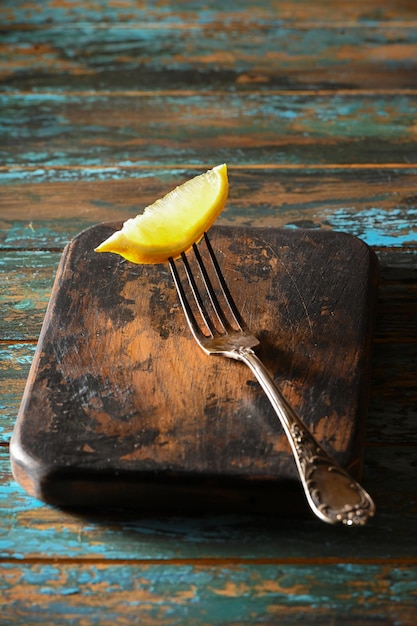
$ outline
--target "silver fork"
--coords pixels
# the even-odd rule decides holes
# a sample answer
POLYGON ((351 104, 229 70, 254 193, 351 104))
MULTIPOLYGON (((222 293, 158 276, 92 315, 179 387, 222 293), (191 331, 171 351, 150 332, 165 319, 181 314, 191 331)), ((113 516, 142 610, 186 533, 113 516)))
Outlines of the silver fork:
POLYGON ((220 355, 244 362, 252 371, 269 399, 289 440, 307 500, 312 510, 319 519, 331 524, 342 523, 348 526, 362 526, 374 515, 375 507, 371 498, 364 488, 330 457, 303 423, 286 400, 254 350, 260 343, 247 326, 234 302, 224 278, 206 232, 204 238, 214 271, 213 277, 218 281, 217 292, 223 294, 223 298, 227 305, 228 313, 224 311, 216 294, 215 288, 196 244, 192 248, 206 293, 203 297, 185 252, 181 256, 188 285, 187 289, 192 295, 193 301, 188 298, 176 262, 171 258, 169 263, 179 298, 191 331, 196 341, 207 355, 220 355), (211 303, 210 310, 206 304, 205 296, 209 296, 206 302, 211 303))

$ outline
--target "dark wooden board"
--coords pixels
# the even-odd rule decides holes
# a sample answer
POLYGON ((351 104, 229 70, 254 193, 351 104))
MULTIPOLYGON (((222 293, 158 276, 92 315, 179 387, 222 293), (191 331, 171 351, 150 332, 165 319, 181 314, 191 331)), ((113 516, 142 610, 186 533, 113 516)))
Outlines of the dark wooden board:
MULTIPOLYGON (((93 248, 121 224, 95 225, 75 238, 64 251, 12 439, 11 454, 14 475, 29 493, 58 505, 125 505, 147 509, 195 510, 200 507, 251 510, 276 510, 283 501, 287 508, 298 507, 300 494, 294 464, 285 438, 271 407, 247 368, 240 364, 220 357, 208 357, 194 344, 180 308, 167 265, 147 266, 132 265, 115 255, 94 253, 93 248), (294 504, 288 505, 287 493, 295 493, 294 504)), ((373 252, 361 241, 344 233, 216 226, 209 233, 235 298, 250 326, 263 342, 260 354, 286 396, 336 459, 359 476, 363 457, 363 435, 368 396, 369 358, 378 267, 373 252)))

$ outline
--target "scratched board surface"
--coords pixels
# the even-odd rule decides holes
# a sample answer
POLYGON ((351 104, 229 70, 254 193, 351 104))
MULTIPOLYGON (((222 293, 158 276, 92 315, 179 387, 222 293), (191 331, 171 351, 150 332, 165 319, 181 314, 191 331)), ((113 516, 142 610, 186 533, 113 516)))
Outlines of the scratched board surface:
MULTIPOLYGON (((15 476, 30 493, 53 504, 124 504, 146 510, 152 507, 176 513, 189 507, 241 510, 282 510, 283 487, 299 496, 297 475, 287 442, 271 406, 246 369, 227 359, 206 358, 184 327, 185 322, 166 265, 144 267, 121 262, 119 255, 96 255, 93 249, 121 224, 89 228, 70 243, 63 256, 12 441, 11 456, 15 476)), ((363 437, 368 399, 370 343, 372 339, 377 266, 373 252, 358 239, 332 232, 212 227, 210 237, 238 305, 252 332, 261 339, 260 354, 284 395, 332 456, 359 478, 363 462, 363 437)), ((286 511, 294 509, 286 495, 286 511)))
POLYGON ((1 4, 0 89, 1 142, 0 191, 0 549, 2 621, 6 624, 193 624, 281 623, 412 626, 416 623, 416 469, 417 266, 417 174, 415 108, 417 89, 417 14, 414 1, 383 0, 326 1, 240 0, 230 6, 218 0, 165 2, 117 1, 4 0, 1 4), (99 510, 87 517, 43 505, 26 494, 10 475, 9 443, 63 247, 83 229, 104 221, 123 221, 182 181, 226 159, 231 183, 228 207, 219 222, 225 225, 344 231, 360 237, 379 255, 380 275, 363 480, 377 502, 377 515, 372 524, 352 536, 312 520, 267 520, 250 516, 143 517, 99 510))

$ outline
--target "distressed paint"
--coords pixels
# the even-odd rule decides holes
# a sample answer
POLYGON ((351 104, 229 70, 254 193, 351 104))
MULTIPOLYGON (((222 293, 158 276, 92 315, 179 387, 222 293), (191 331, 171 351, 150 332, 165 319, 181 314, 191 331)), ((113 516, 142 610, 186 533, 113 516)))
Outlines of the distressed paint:
MULTIPOLYGON (((44 250, 53 246, 54 249, 63 249, 66 244, 81 231, 92 225, 95 221, 77 218, 62 219, 58 220, 57 217, 47 220, 37 219, 28 221, 26 218, 23 222, 6 219, 2 220, 3 231, 0 235, 0 243, 3 249, 12 250, 19 248, 23 248, 27 250, 44 250)), ((62 202, 60 208, 62 211, 62 202)), ((52 210, 56 210, 54 206, 52 210)))
MULTIPOLYGON (((334 229, 348 232, 361 238, 370 245, 399 246, 413 242, 417 237, 416 191, 417 187, 417 174, 415 169, 345 168, 322 171, 316 168, 310 169, 238 168, 232 166, 229 170, 230 190, 227 208, 220 217, 219 223, 241 225, 334 229)), ((204 169, 200 168, 173 169, 127 168, 94 169, 90 168, 29 170, 5 170, 0 173, 0 222, 2 227, 0 242, 3 248, 21 248, 34 249, 63 246, 83 229, 94 224, 117 219, 124 220, 141 212, 144 207, 180 183, 204 169), (77 187, 77 201, 74 206, 74 183, 77 187)))
POLYGON ((415 244, 417 243, 417 206, 398 208, 382 212, 379 208, 375 207, 356 212, 354 208, 341 208, 333 212, 328 214, 327 220, 332 229, 343 231, 350 227, 353 220, 356 220, 357 228, 355 234, 366 242, 369 246, 385 246, 415 244))
POLYGON ((25 383, 35 351, 35 345, 31 343, 5 344, 3 343, 0 347, 0 443, 8 442, 17 414, 18 407, 23 393, 25 383))
MULTIPOLYGON (((383 189, 392 187, 392 193, 397 195, 401 191, 412 193, 415 188, 416 166, 390 163, 386 164, 368 163, 363 164, 295 165, 273 165, 265 163, 255 167, 229 163, 228 173, 236 182, 236 189, 230 189, 231 194, 241 193, 244 200, 243 191, 250 191, 254 184, 258 190, 266 184, 271 185, 274 181, 281 186, 276 193, 297 187, 297 193, 302 195, 305 190, 324 193, 330 198, 334 188, 341 194, 357 193, 347 185, 357 183, 383 189), (245 185, 248 189, 240 190, 237 185, 245 185), (321 180, 325 182, 324 188, 321 180)), ((128 166, 61 166, 56 168, 48 166, 42 167, 30 166, 0 166, 0 191, 17 184, 24 191, 27 185, 34 185, 66 183, 86 183, 125 182, 135 180, 148 185, 150 180, 157 184, 176 185, 180 179, 184 180, 212 167, 212 162, 202 162, 192 166, 188 164, 160 166, 159 167, 134 165, 128 166)), ((297 205, 297 210, 302 210, 305 200, 297 205)))
POLYGON ((40 331, 47 304, 49 300, 53 280, 60 257, 59 253, 40 251, 9 251, 1 253, 0 260, 0 335, 3 341, 8 340, 36 340, 40 331))
POLYGON ((353 28, 342 29, 331 24, 318 26, 314 29, 283 26, 281 22, 256 23, 253 17, 246 22, 224 24, 224 10, 211 21, 203 20, 199 23, 183 23, 174 28, 171 23, 146 25, 142 22, 119 23, 113 28, 98 28, 94 22, 80 25, 51 26, 22 31, 13 28, 3 35, 0 62, 0 83, 7 89, 63 90, 123 90, 188 89, 194 83, 200 91, 213 89, 266 90, 277 89, 325 89, 331 83, 344 89, 380 87, 416 88, 417 30, 412 26, 374 26, 370 37, 369 25, 358 24, 353 28))
POLYGON ((415 366, 417 338, 415 226, 416 172, 407 165, 415 163, 416 17, 414 3, 383 0, 313 3, 308 0, 244 0, 231 9, 218 0, 165 2, 25 0, 5 0, 1 3, 2 43, 0 65, 3 95, 0 239, 2 269, 0 371, 3 433, 0 448, 0 521, 2 622, 29 624, 202 624, 263 623, 410 626, 416 623, 415 366), (24 494, 10 476, 7 442, 33 350, 60 251, 43 261, 34 249, 60 250, 70 237, 90 223, 132 215, 142 199, 160 196, 159 189, 221 160, 229 161, 232 185, 227 222, 277 226, 344 229, 385 247, 378 249, 382 267, 372 390, 364 480, 377 500, 378 512, 370 527, 351 535, 309 520, 237 518, 140 518, 115 512, 83 516, 46 507, 24 494), (27 249, 15 257, 7 256, 14 248, 27 249))
POLYGON ((101 95, 85 95, 33 94, 0 96, 0 124, 9 139, 0 149, 0 156, 4 164, 44 166, 78 165, 120 166, 139 165, 148 166, 162 165, 179 160, 192 164, 227 161, 232 165, 295 163, 301 164, 348 163, 378 163, 417 162, 417 149, 415 139, 415 121, 417 113, 415 98, 405 95, 368 95, 290 96, 254 93, 244 96, 233 92, 202 95, 160 95, 133 97, 101 95))
POLYGON ((28 624, 36 623, 47 614, 52 624, 55 619, 61 624, 87 623, 104 626, 116 623, 175 624, 211 625, 245 623, 250 615, 250 623, 274 623, 269 620, 279 618, 279 624, 293 624, 295 619, 305 624, 320 624, 327 623, 350 624, 352 619, 359 625, 369 623, 369 619, 383 625, 409 626, 417 615, 415 600, 416 571, 413 567, 394 563, 389 565, 268 565, 250 564, 230 566, 212 565, 203 568, 197 565, 134 565, 122 564, 110 567, 105 564, 58 564, 21 564, 18 569, 13 563, 2 565, 2 595, 6 602, 5 619, 12 620, 19 616, 28 624))
MULTIPOLYGON (((186 166, 163 168, 156 170, 151 167, 147 168, 123 167, 116 165, 108 167, 92 167, 82 166, 78 168, 65 167, 55 168, 46 167, 32 168, 24 166, 0 169, 0 185, 7 185, 19 184, 20 185, 50 183, 113 181, 121 181, 132 179, 140 180, 149 178, 176 183, 180 177, 187 178, 204 168, 204 164, 191 169, 186 166)), ((410 170, 417 174, 417 170, 410 170)))
POLYGON ((307 0, 294 0, 281 2, 268 0, 242 0, 231 9, 220 0, 207 0, 202 8, 200 0, 174 1, 168 3, 164 0, 155 0, 151 6, 143 2, 107 2, 75 0, 68 2, 57 2, 53 0, 46 0, 41 4, 33 0, 2 0, 2 16, 5 24, 16 25, 27 23, 34 25, 62 23, 95 23, 99 26, 117 22, 164 23, 179 28, 186 22, 201 24, 208 22, 232 24, 251 23, 261 25, 276 21, 283 22, 307 23, 311 26, 330 23, 350 27, 359 23, 368 27, 395 21, 408 24, 415 19, 414 5, 407 3, 397 3, 394 10, 391 0, 369 0, 355 1, 342 5, 336 0, 312 4, 307 0))

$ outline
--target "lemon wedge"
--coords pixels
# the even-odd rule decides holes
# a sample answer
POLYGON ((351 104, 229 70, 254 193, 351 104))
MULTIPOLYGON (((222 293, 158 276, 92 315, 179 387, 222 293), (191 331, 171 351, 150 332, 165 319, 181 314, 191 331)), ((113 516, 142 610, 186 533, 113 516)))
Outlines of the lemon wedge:
POLYGON ((212 225, 225 206, 228 192, 227 164, 222 164, 185 182, 151 205, 145 208, 143 213, 126 221, 121 230, 115 232, 95 249, 96 252, 109 252, 116 253, 128 260, 138 264, 150 264, 166 262, 170 257, 177 258, 192 247, 212 225))

